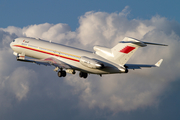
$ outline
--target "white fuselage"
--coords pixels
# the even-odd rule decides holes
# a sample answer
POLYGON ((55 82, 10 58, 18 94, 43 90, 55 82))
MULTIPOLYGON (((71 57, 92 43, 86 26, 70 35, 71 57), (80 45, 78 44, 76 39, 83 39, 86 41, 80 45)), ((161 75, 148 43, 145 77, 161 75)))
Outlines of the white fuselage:
POLYGON ((39 59, 44 59, 48 58, 53 57, 65 63, 74 67, 75 69, 76 70, 85 72, 89 73, 98 74, 106 74, 119 73, 124 72, 123 69, 124 71, 123 67, 116 64, 101 57, 97 55, 92 52, 87 51, 72 47, 59 44, 37 39, 31 38, 18 38, 11 42, 10 46, 14 51, 14 52, 20 55, 25 56, 31 57, 39 59), (80 59, 84 56, 93 59, 97 60, 104 64, 105 67, 102 69, 96 69, 87 67, 80 63, 80 59))

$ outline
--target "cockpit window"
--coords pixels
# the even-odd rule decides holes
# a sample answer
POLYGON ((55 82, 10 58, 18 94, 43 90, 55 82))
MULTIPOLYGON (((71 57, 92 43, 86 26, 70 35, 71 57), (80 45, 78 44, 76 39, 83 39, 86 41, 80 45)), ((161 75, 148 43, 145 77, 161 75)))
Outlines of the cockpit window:
POLYGON ((15 40, 12 41, 15 42, 15 40))

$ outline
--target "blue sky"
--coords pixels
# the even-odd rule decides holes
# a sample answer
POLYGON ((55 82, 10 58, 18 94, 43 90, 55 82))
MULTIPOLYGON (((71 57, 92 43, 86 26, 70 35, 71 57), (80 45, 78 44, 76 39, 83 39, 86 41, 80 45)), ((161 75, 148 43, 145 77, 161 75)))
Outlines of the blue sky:
POLYGON ((129 15, 129 19, 137 18, 140 19, 149 19, 153 16, 158 14, 159 15, 163 17, 165 17, 171 20, 173 20, 180 21, 179 12, 180 8, 179 7, 180 1, 176 0, 170 1, 172 0, 165 0, 167 1, 159 0, 140 0, 136 1, 128 0, 123 1, 119 0, 90 0, 92 1, 86 0, 43 0, 45 1, 37 0, 33 0, 29 1, 19 0, 14 1, 12 0, 1 0, 0 3, 0 15, 1 17, 0 22, 0 26, 2 27, 6 27, 11 25, 13 26, 22 27, 33 24, 39 24, 47 22, 56 24, 57 23, 64 23, 68 24, 74 31, 78 26, 79 28, 79 22, 78 24, 79 17, 89 11, 93 11, 98 12, 98 11, 111 13, 114 12, 120 12, 125 6, 129 6, 131 11, 131 14, 129 15))
POLYGON ((179 15, 180 7, 180 0, 141 0, 137 1, 127 0, 123 1, 119 0, 31 0, 0 0, 0 65, 0 119, 11 120, 17 119, 20 120, 37 120, 41 119, 45 120, 54 119, 93 119, 112 120, 116 119, 131 120, 138 120, 142 119, 151 120, 157 120, 161 119, 166 120, 172 119, 179 120, 180 102, 180 77, 179 73, 180 67, 179 57, 180 46, 179 48, 180 34, 180 19, 179 15), (118 41, 126 36, 130 36, 150 42, 154 42, 168 44, 168 47, 164 47, 150 46, 137 51, 130 61, 138 63, 154 63, 163 58, 164 60, 160 68, 132 71, 126 75, 109 75, 101 77, 94 75, 90 75, 86 80, 78 78, 78 74, 73 76, 68 74, 66 78, 59 79, 53 70, 54 68, 19 62, 16 61, 9 44, 14 38, 22 36, 36 37, 64 44, 87 49, 91 51, 94 45, 98 44, 110 47, 114 46, 118 41))

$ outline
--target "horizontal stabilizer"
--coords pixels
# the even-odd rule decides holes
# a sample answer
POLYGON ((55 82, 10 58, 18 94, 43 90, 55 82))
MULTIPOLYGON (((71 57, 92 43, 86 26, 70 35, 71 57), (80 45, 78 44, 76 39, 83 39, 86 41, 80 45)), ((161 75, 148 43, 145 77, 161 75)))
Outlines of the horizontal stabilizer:
POLYGON ((164 46, 168 46, 168 45, 156 43, 144 42, 143 41, 144 44, 155 45, 164 46))
POLYGON ((130 43, 138 45, 142 47, 144 47, 148 45, 154 45, 165 46, 169 46, 165 44, 155 43, 147 42, 141 41, 137 39, 130 37, 125 37, 125 39, 119 42, 122 43, 130 43))

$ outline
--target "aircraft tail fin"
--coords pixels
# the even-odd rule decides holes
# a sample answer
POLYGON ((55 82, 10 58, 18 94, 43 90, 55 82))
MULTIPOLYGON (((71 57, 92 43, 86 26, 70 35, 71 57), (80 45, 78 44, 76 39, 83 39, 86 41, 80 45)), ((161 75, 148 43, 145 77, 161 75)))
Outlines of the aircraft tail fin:
POLYGON ((122 41, 121 41, 115 46, 111 49, 112 53, 114 57, 114 59, 117 64, 124 65, 136 51, 139 47, 143 47, 148 46, 142 42, 139 41, 139 40, 132 38, 125 37, 122 41))
MULTIPOLYGON (((135 38, 126 37, 111 49, 103 47, 98 46, 94 46, 94 50, 96 51, 96 54, 117 64, 122 65, 124 65, 136 51, 139 47, 144 47, 148 45, 146 44, 154 45, 167 46, 167 45, 155 43, 145 42, 135 39, 135 38)), ((157 65, 158 67, 158 64, 157 65)))

